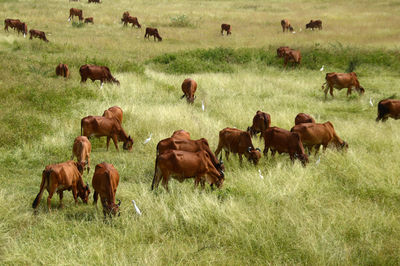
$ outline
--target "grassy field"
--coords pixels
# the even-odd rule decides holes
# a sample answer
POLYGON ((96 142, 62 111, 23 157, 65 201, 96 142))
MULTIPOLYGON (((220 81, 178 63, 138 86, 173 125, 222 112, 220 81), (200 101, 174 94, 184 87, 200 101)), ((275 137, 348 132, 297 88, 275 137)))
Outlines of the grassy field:
MULTIPOLYGON (((400 203, 399 160, 400 124, 392 119, 385 123, 375 123, 377 102, 387 97, 399 98, 400 66, 399 40, 400 4, 396 1, 152 1, 104 0, 100 5, 62 0, 37 1, 29 0, 11 1, 0 0, 0 18, 20 18, 31 28, 45 31, 50 43, 24 38, 13 32, 0 31, 0 183, 0 264, 122 264, 224 264, 228 265, 259 264, 400 264, 400 203), (292 164, 286 154, 262 159, 256 167, 246 162, 240 167, 236 156, 225 162, 226 178, 223 188, 217 191, 194 189, 192 181, 169 183, 170 193, 161 188, 151 191, 157 141, 172 135, 173 130, 184 129, 190 132, 193 139, 207 138, 213 151, 217 148, 219 131, 226 127, 248 128, 257 109, 271 114, 272 125, 290 129, 298 112, 310 113, 318 122, 331 121, 340 137, 349 143, 349 150, 344 153, 331 150, 310 157, 310 164, 305 168, 298 162, 292 164), (136 140, 132 152, 116 151, 112 145, 107 153, 104 138, 92 140, 92 167, 103 161, 114 164, 121 177, 116 197, 122 200, 120 217, 104 222, 100 206, 79 204, 75 206, 70 192, 64 193, 64 209, 57 209, 59 197, 53 196, 51 213, 47 212, 45 192, 37 215, 33 215, 31 205, 39 190, 42 171, 46 165, 66 161, 70 157, 74 138, 80 134, 80 119, 88 115, 101 115, 106 108, 118 104, 124 111, 123 127, 136 140), (361 97, 356 94, 346 97, 345 91, 334 91, 335 98, 325 100, 321 88, 326 72, 355 70, 366 93, 361 97), (99 82, 80 84, 79 67, 86 63, 107 65, 122 86, 105 85, 101 90, 99 82), (279 45, 288 45, 303 51, 303 62, 300 68, 283 70, 283 62, 274 56, 279 45), (198 82, 196 103, 189 106, 181 99, 181 82, 189 76, 198 82), (85 17, 94 17, 94 26, 67 22, 70 7, 82 8, 85 17), (120 22, 121 14, 127 10, 139 19, 143 29, 124 28, 120 22), (157 27, 163 39, 161 43, 143 40, 145 26, 157 27), (69 64, 72 78, 65 80, 55 76, 55 66, 61 62, 69 64), (305 24, 311 19, 322 19, 323 31, 305 31, 305 24), (282 34, 280 24, 284 17, 291 21, 296 33, 282 34), (233 35, 220 37, 220 23, 231 23, 233 35), (131 203, 133 198, 144 214, 138 217, 131 203), (153 138, 146 144, 142 143, 151 133, 153 138), (205 111, 200 107, 203 100, 205 111)), ((263 150, 263 143, 256 137, 252 142, 263 150)), ((91 184, 92 173, 83 176, 91 184)))

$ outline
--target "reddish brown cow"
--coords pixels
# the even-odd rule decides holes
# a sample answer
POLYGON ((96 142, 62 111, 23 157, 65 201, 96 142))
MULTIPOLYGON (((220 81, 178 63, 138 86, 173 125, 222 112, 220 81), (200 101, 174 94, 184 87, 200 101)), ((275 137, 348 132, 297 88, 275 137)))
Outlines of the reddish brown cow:
POLYGON ((30 31, 29 29, 30 38, 28 39, 32 40, 33 37, 41 39, 46 42, 49 42, 47 38, 46 37, 45 33, 42 31, 31 29, 30 31))
POLYGON ((280 58, 284 57, 285 53, 285 51, 287 51, 291 49, 287 46, 282 46, 278 48, 277 51, 277 56, 280 58))
POLYGON ((378 107, 378 115, 375 122, 379 122, 380 119, 383 123, 384 122, 390 117, 394 119, 400 119, 400 100, 388 99, 384 99, 379 102, 378 107))
POLYGON ((118 145, 118 141, 123 141, 123 150, 132 150, 133 142, 134 142, 132 138, 126 134, 124 130, 120 124, 119 121, 113 118, 108 118, 100 116, 89 116, 81 119, 81 135, 88 137, 94 136, 96 137, 107 136, 107 149, 108 151, 110 139, 112 139, 117 150, 119 152, 118 145))
POLYGON ((127 26, 128 23, 131 23, 132 25, 132 27, 136 25, 139 28, 141 28, 141 26, 138 21, 137 17, 133 17, 128 15, 128 16, 123 18, 122 21, 124 22, 124 26, 127 26))
POLYGON ((248 160, 253 162, 256 165, 261 157, 260 149, 253 146, 250 135, 248 132, 233 128, 225 128, 219 132, 219 141, 218 146, 215 152, 215 155, 218 156, 222 149, 225 150, 225 154, 227 161, 229 158, 229 153, 231 152, 235 154, 239 154, 240 163, 242 163, 242 155, 244 155, 248 160))
POLYGON ((7 30, 8 32, 8 27, 13 28, 15 30, 17 29, 17 25, 20 23, 21 23, 19 19, 5 19, 4 24, 5 25, 4 29, 5 31, 7 30))
POLYGON ((295 65, 300 65, 301 61, 301 52, 298 50, 289 49, 284 51, 284 66, 286 69, 288 61, 289 62, 293 62, 292 63, 293 68, 295 65))
POLYGON ((226 31, 226 34, 229 35, 231 34, 231 25, 227 24, 221 24, 221 35, 223 35, 223 32, 226 31))
POLYGON ((303 113, 299 113, 295 118, 295 125, 297 125, 303 123, 315 123, 314 117, 313 119, 310 115, 303 113))
POLYGON ((48 191, 49 195, 47 199, 47 205, 49 210, 51 210, 51 198, 56 191, 59 195, 60 201, 60 207, 63 207, 62 198, 63 200, 63 190, 71 190, 76 204, 78 195, 84 203, 88 203, 88 198, 90 191, 89 186, 84 184, 82 177, 83 167, 80 163, 72 161, 68 161, 66 162, 52 165, 48 165, 42 173, 42 179, 39 192, 32 205, 32 208, 36 209, 40 202, 44 189, 48 191))
POLYGON ((70 14, 68 20, 68 21, 72 21, 70 20, 73 19, 74 16, 76 16, 80 19, 78 20, 81 21, 84 19, 83 16, 83 11, 81 9, 71 8, 70 10, 70 14))
POLYGON ((304 147, 308 149, 309 153, 311 153, 313 146, 316 149, 315 154, 317 154, 321 145, 323 146, 323 150, 325 150, 329 144, 333 144, 337 149, 348 149, 348 144, 344 141, 337 135, 331 122, 329 121, 322 124, 318 123, 309 123, 301 124, 294 126, 291 130, 291 132, 295 132, 299 135, 304 147))
POLYGON ((217 170, 212 163, 208 153, 203 150, 195 153, 175 150, 171 150, 157 156, 155 167, 155 171, 151 189, 157 188, 162 178, 162 184, 168 192, 168 183, 171 176, 181 182, 188 178, 195 178, 195 187, 205 177, 207 182, 211 185, 215 185, 219 188, 221 187, 224 181, 224 173, 217 170))
POLYGON ((92 80, 93 82, 96 80, 100 80, 101 84, 100 88, 102 88, 104 82, 110 82, 115 83, 118 85, 120 85, 119 81, 117 80, 113 77, 109 68, 105 66, 101 66, 93 65, 85 64, 87 65, 82 65, 79 70, 81 77, 81 82, 85 82, 88 78, 92 80))
POLYGON ((270 148, 272 158, 277 151, 279 154, 284 153, 288 153, 293 163, 295 158, 299 159, 304 166, 308 161, 308 156, 305 154, 302 142, 301 142, 299 134, 291 132, 281 128, 275 127, 271 127, 264 131, 264 137, 265 147, 263 152, 266 157, 270 148))
POLYGON ((18 34, 21 33, 23 34, 24 38, 25 38, 28 33, 27 28, 27 27, 26 23, 22 22, 24 23, 20 22, 19 23, 18 21, 16 25, 18 34))
POLYGON ((121 17, 121 22, 124 22, 126 18, 130 16, 129 12, 127 10, 125 13, 124 11, 122 18, 121 17))
POLYGON ((310 29, 314 30, 314 28, 319 28, 317 29, 322 30, 322 21, 320 20, 310 20, 310 22, 306 24, 306 29, 310 28, 310 29))
POLYGON ((96 165, 95 172, 92 181, 92 185, 94 189, 94 193, 93 197, 94 201, 94 205, 97 207, 98 194, 100 198, 102 204, 104 217, 106 217, 106 214, 113 215, 115 216, 119 211, 119 207, 121 203, 121 200, 117 205, 115 202, 115 196, 116 192, 119 182, 119 174, 113 165, 103 162, 96 165))
POLYGON ((104 111, 103 116, 104 117, 110 118, 114 118, 117 119, 120 124, 122 124, 123 116, 123 112, 121 108, 117 106, 113 106, 104 111))
POLYGON ((56 74, 57 76, 61 76, 67 78, 68 78, 70 74, 69 69, 67 64, 64 64, 60 63, 56 68, 56 74))
POLYGON ((287 19, 283 19, 282 21, 281 19, 281 24, 283 32, 285 32, 285 30, 287 31, 291 31, 292 33, 293 29, 293 28, 290 23, 287 19))
POLYGON ((260 136, 260 140, 262 137, 263 133, 271 124, 271 118, 269 114, 258 110, 253 118, 253 125, 247 128, 247 132, 249 132, 251 137, 255 136, 256 134, 261 133, 260 136))
POLYGON ((325 94, 325 98, 326 100, 328 89, 330 94, 333 98, 333 88, 340 90, 344 88, 347 88, 347 96, 351 95, 351 91, 353 87, 354 87, 356 91, 358 91, 360 95, 364 93, 365 91, 363 87, 361 87, 356 74, 355 72, 347 73, 342 73, 332 72, 326 74, 326 82, 322 85, 322 89, 323 89, 325 94), (327 85, 326 88, 323 86, 327 85))
POLYGON ((175 131, 174 131, 171 137, 171 138, 178 139, 184 139, 188 140, 192 139, 190 137, 190 133, 184 130, 177 130, 175 131))
POLYGON ((181 97, 182 100, 185 96, 186 98, 188 103, 194 104, 193 103, 196 97, 194 95, 197 89, 197 85, 196 81, 190 78, 188 78, 184 80, 181 86, 182 90, 184 94, 181 97))
POLYGON ((99 0, 88 0, 88 3, 101 3, 101 1, 99 0))
POLYGON ((155 42, 157 37, 158 41, 162 41, 162 37, 159 34, 157 29, 156 28, 146 27, 146 31, 144 37, 145 38, 149 39, 150 36, 154 36, 154 40, 155 42))
POLYGON ((87 171, 89 174, 90 168, 90 162, 91 144, 87 137, 85 136, 79 136, 75 138, 73 146, 71 160, 73 160, 75 156, 76 157, 78 162, 87 167, 87 171))
POLYGON ((90 23, 94 24, 94 22, 93 17, 89 17, 84 19, 84 23, 88 23, 86 24, 90 23))

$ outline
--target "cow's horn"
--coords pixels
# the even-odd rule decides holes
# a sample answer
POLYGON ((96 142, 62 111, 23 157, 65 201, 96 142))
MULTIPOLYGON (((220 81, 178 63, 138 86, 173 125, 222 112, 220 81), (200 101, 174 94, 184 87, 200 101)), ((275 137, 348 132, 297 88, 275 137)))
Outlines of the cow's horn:
POLYGON ((252 148, 250 147, 248 147, 248 152, 250 152, 252 148))
POLYGON ((117 199, 118 203, 117 205, 120 206, 121 204, 121 200, 117 199))

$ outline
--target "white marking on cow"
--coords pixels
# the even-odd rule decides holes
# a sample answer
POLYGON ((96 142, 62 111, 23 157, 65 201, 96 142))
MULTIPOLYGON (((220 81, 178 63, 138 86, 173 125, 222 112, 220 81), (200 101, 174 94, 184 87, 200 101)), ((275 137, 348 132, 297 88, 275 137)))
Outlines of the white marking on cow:
POLYGON ((67 22, 68 20, 68 22, 71 21, 71 18, 68 18, 67 22))
POLYGON ((149 143, 148 142, 151 140, 152 134, 151 132, 149 138, 146 139, 143 144, 149 143))
POLYGON ((26 34, 24 32, 24 38, 26 38, 26 34))
POLYGON ((369 103, 372 108, 373 106, 373 104, 372 99, 371 97, 369 103))
POLYGON ((262 170, 258 169, 259 175, 261 179, 264 179, 263 174, 262 176, 261 171, 262 170))
POLYGON ((294 31, 291 33, 295 34, 297 32, 294 31))
POLYGON ((316 160, 316 164, 317 166, 320 162, 320 158, 319 156, 317 162, 316 160))
POLYGON ((205 110, 205 108, 204 101, 202 101, 202 107, 203 113, 205 110))
POLYGON ((140 215, 142 214, 140 210, 136 204, 134 200, 132 200, 132 202, 134 206, 136 213, 140 215))
POLYGON ((302 30, 302 28, 300 28, 300 33, 302 30))
POLYGON ((324 65, 323 64, 320 70, 321 71, 325 70, 324 69, 324 65))
POLYGON ((103 82, 101 82, 100 90, 101 89, 103 88, 103 82))

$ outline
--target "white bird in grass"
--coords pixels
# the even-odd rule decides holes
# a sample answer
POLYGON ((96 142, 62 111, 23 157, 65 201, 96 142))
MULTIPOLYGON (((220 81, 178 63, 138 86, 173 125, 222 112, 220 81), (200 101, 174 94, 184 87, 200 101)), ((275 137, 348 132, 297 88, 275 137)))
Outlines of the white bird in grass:
POLYGON ((321 71, 325 70, 324 69, 324 65, 323 65, 320 70, 321 71))
POLYGON ((295 34, 297 32, 294 31, 291 33, 295 34))
POLYGON ((369 103, 372 108, 373 106, 373 104, 372 99, 371 97, 369 103))
POLYGON ((302 30, 302 28, 300 28, 300 33, 302 30))
POLYGON ((152 134, 151 132, 149 138, 146 139, 143 144, 149 143, 148 142, 151 140, 152 134))
POLYGON ((262 170, 258 169, 259 175, 261 179, 264 179, 263 174, 262 176, 261 171, 262 170))
POLYGON ((134 200, 132 200, 132 202, 136 211, 137 214, 141 215, 142 214, 140 210, 136 204, 134 200))
POLYGON ((202 110, 205 111, 205 108, 204 101, 202 101, 202 110))
POLYGON ((320 162, 320 158, 319 156, 317 162, 316 160, 316 164, 317 166, 320 162))

